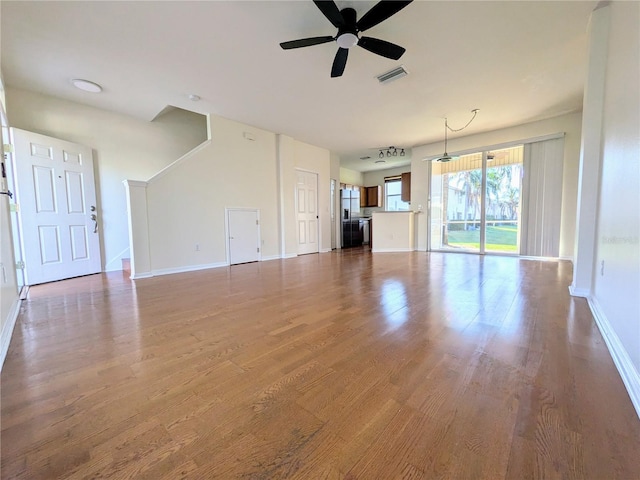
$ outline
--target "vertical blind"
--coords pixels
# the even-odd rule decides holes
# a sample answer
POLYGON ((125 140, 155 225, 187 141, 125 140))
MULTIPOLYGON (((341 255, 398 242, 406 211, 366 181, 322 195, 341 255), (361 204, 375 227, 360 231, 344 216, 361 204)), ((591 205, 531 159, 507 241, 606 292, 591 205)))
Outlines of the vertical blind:
POLYGON ((564 138, 556 138, 543 141, 524 144, 524 171, 521 212, 522 223, 521 227, 520 254, 530 256, 559 257, 562 193, 562 186, 564 151, 564 138))

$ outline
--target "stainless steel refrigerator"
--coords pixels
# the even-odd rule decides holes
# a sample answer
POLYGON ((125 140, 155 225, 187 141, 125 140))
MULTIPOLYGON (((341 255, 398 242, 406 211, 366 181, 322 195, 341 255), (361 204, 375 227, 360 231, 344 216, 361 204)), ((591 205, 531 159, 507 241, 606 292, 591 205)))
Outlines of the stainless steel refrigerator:
POLYGON ((342 189, 341 195, 342 239, 342 248, 362 245, 363 239, 359 221, 360 217, 360 190, 354 190, 342 189))

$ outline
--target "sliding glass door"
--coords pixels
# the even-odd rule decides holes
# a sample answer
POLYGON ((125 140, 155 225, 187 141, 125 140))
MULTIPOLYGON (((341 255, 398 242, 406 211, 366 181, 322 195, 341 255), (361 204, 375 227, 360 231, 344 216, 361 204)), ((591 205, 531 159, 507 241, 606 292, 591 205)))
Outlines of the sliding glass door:
POLYGON ((485 251, 518 254, 521 223, 520 207, 522 194, 523 156, 523 146, 517 146, 511 148, 496 150, 487 153, 485 208, 486 212, 485 221, 485 251))
POLYGON ((473 252, 477 253, 494 252, 519 254, 520 222, 520 199, 521 195, 523 146, 515 147, 487 152, 479 152, 458 157, 447 163, 433 162, 431 172, 431 250, 473 252))

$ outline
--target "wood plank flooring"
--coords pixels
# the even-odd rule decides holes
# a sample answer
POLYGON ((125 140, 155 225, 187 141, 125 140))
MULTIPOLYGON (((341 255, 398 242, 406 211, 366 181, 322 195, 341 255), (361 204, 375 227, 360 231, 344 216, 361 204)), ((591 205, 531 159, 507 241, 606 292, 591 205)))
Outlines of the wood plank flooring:
POLYGON ((507 257, 415 252, 372 255, 359 249, 131 281, 119 273, 96 275, 31 288, 20 314, 1 377, 1 477, 5 479, 106 478, 129 479, 530 479, 640 479, 640 423, 584 299, 569 297, 570 262, 542 262, 507 257))

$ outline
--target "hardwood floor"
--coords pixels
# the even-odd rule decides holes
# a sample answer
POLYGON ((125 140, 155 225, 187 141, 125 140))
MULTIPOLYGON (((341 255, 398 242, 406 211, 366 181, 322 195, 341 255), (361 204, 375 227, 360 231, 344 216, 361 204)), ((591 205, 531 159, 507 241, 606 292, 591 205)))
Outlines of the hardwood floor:
POLYGON ((569 297, 571 266, 569 262, 541 262, 507 257, 428 253, 374 254, 351 250, 131 281, 119 273, 97 275, 31 288, 20 315, 1 378, 1 477, 8 479, 100 478, 197 479, 339 479, 525 479, 529 478, 640 479, 640 423, 584 299, 569 297))

